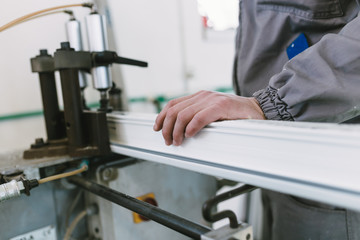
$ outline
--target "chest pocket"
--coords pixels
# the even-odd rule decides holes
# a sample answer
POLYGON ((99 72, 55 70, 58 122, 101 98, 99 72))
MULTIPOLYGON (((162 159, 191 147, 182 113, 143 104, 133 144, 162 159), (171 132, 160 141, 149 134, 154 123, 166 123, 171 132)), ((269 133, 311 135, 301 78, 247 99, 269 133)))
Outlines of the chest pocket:
MULTIPOLYGON (((257 5, 258 9, 266 10, 270 10, 280 12, 285 12, 302 18, 311 19, 325 19, 343 16, 343 9, 342 11, 340 0, 259 0, 257 5)), ((341 1, 347 1, 343 0, 341 1)))

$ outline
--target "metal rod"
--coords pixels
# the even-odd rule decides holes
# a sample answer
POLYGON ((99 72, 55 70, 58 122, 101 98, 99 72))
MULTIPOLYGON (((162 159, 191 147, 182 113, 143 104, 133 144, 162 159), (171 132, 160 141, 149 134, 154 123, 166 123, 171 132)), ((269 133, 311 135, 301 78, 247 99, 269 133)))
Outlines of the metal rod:
POLYGON ((55 80, 55 76, 54 72, 40 72, 39 75, 41 91, 44 115, 48 141, 61 139, 65 137, 65 127, 62 121, 62 118, 58 102, 56 86, 55 80))
POLYGON ((201 235, 202 235, 212 230, 208 227, 197 224, 168 212, 161 209, 148 203, 144 202, 132 197, 122 193, 98 184, 90 181, 78 176, 70 177, 68 181, 80 187, 119 205, 137 213, 147 218, 157 222, 165 226, 191 238, 196 239, 201 239, 201 235))
POLYGON ((203 208, 202 210, 204 219, 212 223, 226 218, 229 218, 231 228, 236 228, 238 227, 238 223, 237 218, 234 212, 229 210, 222 211, 217 213, 213 213, 212 209, 219 203, 242 194, 250 192, 258 187, 247 185, 243 185, 243 186, 215 196, 208 200, 203 204, 203 208))
POLYGON ((77 69, 59 69, 60 74, 64 105, 64 112, 66 125, 66 129, 67 135, 69 142, 69 146, 72 148, 82 147, 85 145, 85 141, 83 132, 82 111, 82 102, 79 84, 78 77, 78 73, 77 69))

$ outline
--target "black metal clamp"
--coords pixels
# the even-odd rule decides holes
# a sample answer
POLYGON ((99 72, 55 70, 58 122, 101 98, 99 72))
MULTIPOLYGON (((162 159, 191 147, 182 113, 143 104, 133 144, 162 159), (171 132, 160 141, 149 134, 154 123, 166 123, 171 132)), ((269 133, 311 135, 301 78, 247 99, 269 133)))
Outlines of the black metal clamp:
POLYGON ((29 159, 67 155, 74 157, 95 156, 110 154, 110 147, 107 126, 106 113, 100 112, 84 111, 78 77, 78 70, 87 70, 91 68, 91 54, 88 52, 75 52, 70 46, 68 42, 63 42, 60 49, 55 52, 54 57, 48 54, 46 50, 40 50, 40 54, 31 60, 32 71, 39 74, 43 105, 47 134, 47 141, 39 139, 35 142, 44 144, 32 144, 31 148, 25 151, 23 155, 24 159, 29 159), (55 71, 60 71, 61 83, 64 105, 64 111, 60 111, 59 105, 57 99, 57 93, 55 81, 55 71))
POLYGON ((233 211, 229 210, 222 211, 217 213, 213 213, 213 208, 219 203, 232 198, 252 191, 258 188, 250 185, 243 185, 243 186, 215 196, 208 200, 203 204, 202 213, 205 220, 209 222, 213 223, 226 218, 229 218, 231 228, 237 228, 239 224, 238 223, 236 215, 233 211))
POLYGON ((84 100, 82 96, 78 78, 78 70, 89 72, 93 66, 107 66, 113 63, 125 64, 146 67, 147 63, 141 61, 119 57, 115 52, 107 51, 99 52, 77 51, 70 47, 69 42, 62 42, 61 47, 55 52, 53 57, 48 54, 46 50, 40 50, 40 54, 31 60, 32 71, 39 74, 43 105, 47 136, 47 142, 40 138, 32 145, 30 149, 24 152, 24 159, 30 159, 65 155, 69 155, 73 157, 84 157, 106 155, 111 153, 108 133, 106 115, 106 111, 88 111, 84 106, 84 100), (59 71, 64 104, 64 111, 60 111, 57 95, 55 79, 55 71, 59 71))

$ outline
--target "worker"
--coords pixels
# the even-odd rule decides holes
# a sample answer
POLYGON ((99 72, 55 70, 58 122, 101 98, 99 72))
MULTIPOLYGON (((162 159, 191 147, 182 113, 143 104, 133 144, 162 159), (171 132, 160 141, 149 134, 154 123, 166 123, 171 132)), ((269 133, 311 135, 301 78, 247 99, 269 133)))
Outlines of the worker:
MULTIPOLYGON (((222 120, 247 119, 262 119, 294 121, 328 122, 341 123, 360 115, 360 18, 359 14, 360 6, 359 0, 334 0, 330 1, 318 0, 241 0, 240 5, 239 26, 236 38, 236 50, 233 76, 236 95, 206 91, 202 91, 170 101, 158 115, 154 125, 154 131, 161 131, 166 144, 178 146, 187 138, 194 136, 198 131, 211 122, 222 120)), ((333 240, 360 239, 360 214, 352 211, 270 191, 264 189, 262 193, 264 222, 262 239, 276 240, 319 239, 333 240)))

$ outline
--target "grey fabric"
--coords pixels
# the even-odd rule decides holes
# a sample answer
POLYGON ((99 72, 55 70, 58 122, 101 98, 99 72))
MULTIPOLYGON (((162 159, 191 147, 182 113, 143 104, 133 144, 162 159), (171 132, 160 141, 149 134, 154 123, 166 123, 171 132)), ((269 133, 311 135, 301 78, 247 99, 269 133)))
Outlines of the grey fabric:
MULTIPOLYGON (((233 71, 234 85, 237 94, 244 96, 254 96, 259 102, 267 119, 295 121, 342 122, 360 114, 360 22, 358 1, 352 0, 241 0, 240 5, 240 24, 236 39, 236 52, 233 71), (309 48, 289 61, 285 50, 300 34, 304 32, 310 45, 309 48)), ((302 239, 351 240, 360 239, 360 213, 338 208, 307 200, 264 190, 263 196, 264 210, 263 240, 277 240, 302 239)))
POLYGON ((264 90, 262 90, 258 91, 252 95, 256 98, 260 105, 267 119, 276 120, 292 121, 294 120, 290 113, 287 110, 287 106, 279 97, 277 93, 277 89, 275 89, 269 86, 264 90))
POLYGON ((265 88, 268 84, 270 78, 281 71, 284 65, 288 60, 286 53, 286 49, 290 44, 301 33, 305 33, 310 45, 315 45, 326 33, 337 33, 349 22, 355 17, 358 11, 355 1, 351 0, 334 0, 336 1, 317 0, 241 0, 239 26, 236 43, 236 60, 237 64, 234 73, 234 83, 238 94, 245 96, 250 96, 256 91, 265 88), (324 8, 327 2, 329 6, 324 8), (320 16, 321 12, 324 16, 320 16))
MULTIPOLYGON (((343 28, 339 34, 327 34, 316 44, 286 63, 282 71, 271 78, 269 85, 272 89, 277 89, 278 98, 287 105, 286 109, 296 121, 343 122, 360 114, 360 97, 359 93, 360 85, 360 17, 357 17, 343 28)), ((269 93, 269 87, 263 91, 269 93)))
MULTIPOLYGON (((235 85, 238 94, 245 96, 250 96, 255 92, 261 89, 268 90, 269 80, 271 88, 278 89, 279 98, 287 106, 286 110, 290 113, 293 119, 299 121, 323 121, 340 122, 348 119, 360 113, 356 104, 360 102, 359 96, 356 92, 357 77, 360 73, 359 64, 359 51, 353 51, 360 48, 359 31, 360 33, 359 19, 354 20, 359 12, 359 7, 354 0, 315 1, 311 0, 295 0, 291 1, 281 0, 243 0, 241 4, 240 25, 237 37, 236 66, 234 73, 235 85), (301 54, 289 61, 285 50, 300 33, 305 33, 311 47, 301 54)), ((275 115, 265 112, 266 116, 275 115)), ((263 105, 263 109, 270 108, 263 105)))
POLYGON ((281 194, 266 190, 262 190, 263 192, 262 196, 264 212, 263 240, 310 240, 355 240, 360 239, 360 214, 352 211, 331 206, 303 199, 281 194))

